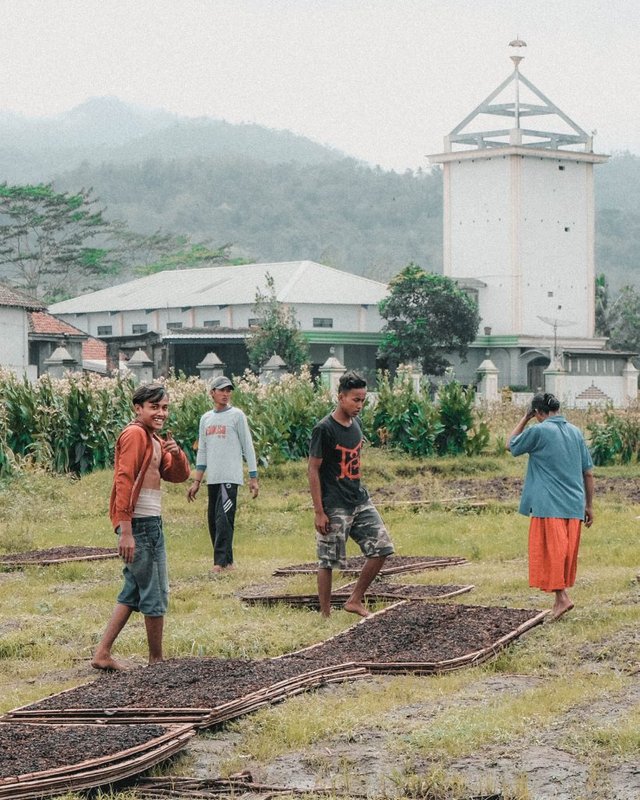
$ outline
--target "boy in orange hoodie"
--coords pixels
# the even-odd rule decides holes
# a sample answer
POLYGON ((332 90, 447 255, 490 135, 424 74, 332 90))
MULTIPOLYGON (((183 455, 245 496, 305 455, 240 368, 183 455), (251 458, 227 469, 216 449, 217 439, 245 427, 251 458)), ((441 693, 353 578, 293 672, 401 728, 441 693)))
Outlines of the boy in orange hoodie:
POLYGON ((168 432, 164 440, 159 436, 168 416, 169 400, 165 387, 156 385, 145 385, 137 388, 131 400, 137 417, 123 430, 116 443, 114 477, 110 501, 110 517, 118 538, 118 551, 125 563, 123 570, 124 583, 111 618, 91 662, 95 669, 118 670, 124 669, 111 655, 112 646, 134 610, 144 615, 149 653, 149 664, 161 661, 163 626, 168 600, 168 580, 161 514, 161 479, 177 483, 185 481, 190 475, 189 460, 168 432))

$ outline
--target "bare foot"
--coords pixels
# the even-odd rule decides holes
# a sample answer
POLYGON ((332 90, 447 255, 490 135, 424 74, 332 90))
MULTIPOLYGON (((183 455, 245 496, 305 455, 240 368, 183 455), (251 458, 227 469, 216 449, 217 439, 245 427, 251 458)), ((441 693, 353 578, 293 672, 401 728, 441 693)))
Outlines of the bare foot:
POLYGON ((108 672, 119 671, 126 671, 127 667, 117 661, 110 656, 101 658, 96 656, 91 662, 91 665, 94 669, 108 672))
POLYGON ((343 609, 348 612, 357 614, 362 617, 369 617, 373 614, 364 606, 362 602, 349 600, 343 605, 343 609))
POLYGON ((217 574, 222 573, 224 569, 225 568, 220 565, 214 565, 211 569, 211 573, 217 574))
POLYGON ((566 613, 574 608, 574 604, 570 601, 569 603, 560 605, 554 605, 547 620, 549 622, 554 622, 558 620, 566 613))
POLYGON ((148 664, 150 666, 151 666, 158 663, 161 663, 165 660, 162 658, 156 658, 154 659, 149 659, 148 664))
POLYGON ((236 568, 234 564, 232 563, 227 565, 223 568, 224 570, 225 571, 234 571, 236 568))

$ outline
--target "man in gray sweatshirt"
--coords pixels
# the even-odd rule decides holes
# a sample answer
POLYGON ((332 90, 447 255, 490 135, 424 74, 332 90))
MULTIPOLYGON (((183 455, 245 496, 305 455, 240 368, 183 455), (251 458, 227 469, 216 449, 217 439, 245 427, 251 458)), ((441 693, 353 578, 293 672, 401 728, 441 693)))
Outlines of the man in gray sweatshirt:
POLYGON ((214 552, 214 565, 212 571, 218 573, 235 569, 232 548, 238 487, 243 484, 243 456, 249 470, 249 490, 254 499, 259 495, 256 457, 247 418, 241 410, 230 405, 233 384, 229 378, 221 376, 212 380, 209 390, 215 407, 201 416, 199 427, 199 436, 196 471, 193 482, 186 493, 189 503, 195 499, 206 471, 208 494, 208 526, 214 552))

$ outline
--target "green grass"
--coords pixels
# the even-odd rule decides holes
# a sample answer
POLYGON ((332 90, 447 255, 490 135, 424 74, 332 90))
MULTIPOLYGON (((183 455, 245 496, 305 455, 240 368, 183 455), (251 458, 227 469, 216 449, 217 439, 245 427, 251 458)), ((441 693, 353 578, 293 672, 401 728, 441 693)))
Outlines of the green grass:
MULTIPOLYGON (((448 765, 458 758, 527 737, 533 728, 544 733, 561 726, 567 749, 595 769, 615 760, 639 761, 640 707, 624 700, 639 665, 640 585, 634 578, 640 569, 639 508, 616 496, 596 497, 596 524, 583 534, 577 584, 572 593, 577 608, 560 624, 536 628, 484 666, 440 676, 378 678, 299 697, 232 723, 238 738, 235 756, 224 767, 230 773, 251 759, 265 762, 283 754, 312 750, 319 742, 362 737, 372 730, 393 734, 403 710, 418 702, 433 710, 404 722, 394 738, 399 763, 426 758, 431 766, 425 774, 399 770, 393 779, 406 796, 453 797, 460 780, 448 765), (583 725, 589 709, 603 703, 617 708, 596 724, 583 725), (522 678, 490 697, 485 688, 501 676, 522 678)), ((353 616, 337 610, 327 622, 314 612, 292 608, 244 606, 236 596, 242 587, 269 582, 291 592, 314 592, 315 577, 271 578, 276 566, 315 560, 315 542, 304 464, 284 464, 262 473, 260 497, 254 502, 242 490, 236 530, 237 572, 216 580, 210 577, 211 547, 205 525, 205 496, 188 505, 184 486, 167 485, 163 505, 172 592, 165 632, 165 657, 213 656, 258 658, 277 655, 317 642, 354 624, 353 616)), ((390 505, 382 510, 399 554, 464 555, 468 565, 402 577, 405 582, 475 584, 475 591, 453 602, 541 609, 551 606, 551 598, 527 586, 527 519, 517 514, 515 501, 493 502, 481 510, 445 510, 453 479, 523 474, 524 463, 508 457, 416 461, 392 453, 366 452, 365 475, 370 489, 385 488, 391 501, 419 493, 433 505, 390 505)), ((112 560, 0 571, 0 712, 93 679, 88 661, 109 617, 120 585, 121 563, 112 560)), ((107 546, 116 544, 107 515, 111 473, 94 473, 79 480, 27 472, 0 492, 0 553, 52 547, 64 544, 107 546)), ((143 665, 147 653, 143 621, 135 616, 116 643, 116 654, 143 665)), ((640 477, 640 467, 599 469, 601 475, 640 477)), ((504 796, 527 799, 526 785, 516 782, 504 796)))

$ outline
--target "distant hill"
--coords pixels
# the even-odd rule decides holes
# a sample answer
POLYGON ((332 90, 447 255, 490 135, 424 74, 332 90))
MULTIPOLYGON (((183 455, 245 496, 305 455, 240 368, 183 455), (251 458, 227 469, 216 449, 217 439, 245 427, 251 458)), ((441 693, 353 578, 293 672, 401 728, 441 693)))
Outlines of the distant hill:
POLYGON ((189 157, 247 157, 273 163, 286 162, 325 163, 345 158, 344 154, 287 131, 272 130, 255 124, 234 125, 221 120, 206 118, 194 119, 182 118, 161 110, 148 110, 129 105, 114 97, 101 97, 88 100, 70 111, 53 118, 29 119, 14 114, 0 113, 0 174, 3 180, 13 183, 48 181, 58 174, 75 169, 79 164, 126 163, 143 161, 150 158, 169 159, 189 157))
MULTIPOLYGON (((232 242, 234 254, 250 260, 269 261, 309 259, 383 280, 389 278, 411 261, 436 272, 442 269, 442 191, 440 170, 400 174, 371 167, 288 131, 278 131, 251 124, 235 125, 221 120, 181 118, 161 110, 140 109, 113 98, 95 98, 56 118, 38 121, 0 113, 0 179, 13 183, 54 181, 59 188, 72 190, 91 186, 106 208, 109 217, 125 220, 133 230, 187 233, 218 245, 232 242)), ((596 168, 596 271, 605 273, 614 292, 626 283, 640 285, 640 158, 623 152, 596 168)))
POLYGON ((606 275, 611 290, 615 292, 625 285, 632 285, 640 289, 640 157, 626 152, 613 155, 609 162, 595 168, 596 220, 596 271, 606 275))
POLYGON ((109 164, 94 168, 86 164, 56 179, 56 184, 65 188, 92 185, 107 207, 110 217, 124 219, 135 230, 150 232, 159 229, 191 233, 197 239, 212 239, 216 244, 233 243, 233 254, 253 261, 312 260, 379 279, 387 279, 413 260, 435 271, 442 270, 441 179, 439 173, 403 174, 376 170, 349 159, 322 164, 270 163, 245 158, 189 159, 167 161, 156 159, 129 166, 109 164))

